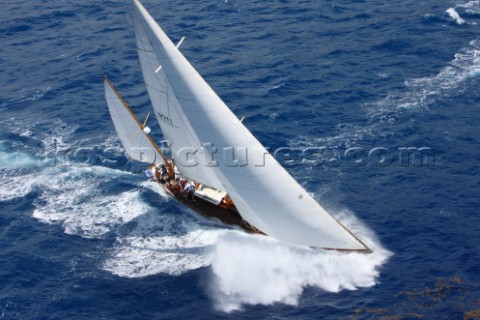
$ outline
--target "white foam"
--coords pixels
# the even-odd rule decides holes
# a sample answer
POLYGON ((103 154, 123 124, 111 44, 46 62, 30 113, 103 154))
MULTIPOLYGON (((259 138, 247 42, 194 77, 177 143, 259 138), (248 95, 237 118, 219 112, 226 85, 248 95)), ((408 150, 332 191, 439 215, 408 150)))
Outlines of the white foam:
POLYGON ((468 77, 469 78, 473 78, 480 77, 480 69, 475 69, 477 70, 473 70, 469 72, 468 77))
MULTIPOLYGON (((105 195, 102 191, 100 183, 105 183, 121 173, 117 170, 99 167, 81 167, 69 166, 67 167, 54 167, 46 169, 38 176, 38 182, 41 195, 33 202, 36 207, 33 213, 34 217, 46 223, 61 223, 66 233, 77 235, 87 238, 99 238, 109 232, 114 231, 117 226, 126 223, 150 210, 149 206, 140 199, 140 190, 136 189, 112 195, 105 195)), ((129 174, 123 173, 123 178, 128 179, 129 174)))
POLYGON ((379 268, 388 258, 391 254, 380 246, 378 242, 365 227, 361 226, 351 214, 343 213, 342 221, 367 242, 374 252, 370 254, 351 253, 347 254, 285 244, 268 237, 229 233, 220 238, 216 244, 212 264, 212 270, 214 274, 214 280, 212 288, 217 308, 227 312, 238 310, 245 304, 258 304, 269 305, 275 303, 282 303, 292 305, 298 304, 298 300, 305 287, 312 286, 331 292, 338 292, 345 289, 352 290, 363 287, 369 287, 375 285, 379 274, 379 268))
POLYGON ((44 88, 36 88, 26 89, 22 90, 23 93, 21 97, 20 96, 20 101, 24 102, 25 101, 35 101, 42 98, 46 93, 53 89, 53 87, 51 86, 47 86, 44 88))
POLYGON ((217 308, 227 312, 240 309, 243 305, 280 303, 296 305, 305 287, 312 286, 331 292, 373 286, 377 281, 379 267, 387 260, 389 253, 383 249, 369 232, 348 213, 338 219, 363 239, 375 252, 370 255, 337 253, 286 244, 269 237, 250 235, 238 230, 221 227, 220 223, 189 213, 189 209, 179 206, 181 212, 175 212, 177 207, 169 205, 153 208, 143 197, 145 188, 160 195, 152 201, 167 204, 165 192, 156 183, 142 182, 135 188, 117 193, 105 192, 104 185, 113 185, 119 181, 132 183, 132 187, 138 183, 136 177, 125 172, 97 166, 76 166, 61 165, 40 167, 21 175, 13 175, 0 189, 0 194, 4 198, 13 197, 7 192, 9 188, 20 194, 26 194, 34 188, 40 194, 34 202, 35 208, 33 216, 43 222, 61 225, 65 233, 88 238, 102 238, 107 235, 117 237, 112 251, 102 265, 103 269, 122 277, 141 277, 161 273, 177 276, 189 271, 205 267, 211 274, 211 286, 209 290, 217 308))
POLYGON ((24 197, 34 190, 37 185, 37 176, 38 172, 43 166, 48 165, 48 162, 31 156, 23 152, 17 151, 9 151, 0 143, 0 173, 2 176, 2 182, 0 185, 0 201, 7 201, 24 197))
POLYGON ((6 152, 0 150, 0 170, 5 169, 13 170, 14 169, 24 168, 28 168, 39 165, 44 164, 44 160, 36 159, 25 153, 16 151, 12 152, 6 152))
POLYGON ((80 143, 77 141, 73 144, 70 142, 68 140, 73 133, 78 129, 79 125, 73 125, 65 123, 60 120, 56 119, 50 124, 51 132, 44 136, 41 141, 41 145, 44 149, 38 155, 50 158, 54 157, 56 160, 60 160, 59 155, 61 155, 63 150, 67 150, 74 145, 80 143))
POLYGON ((119 276, 132 278, 143 277, 150 275, 161 273, 177 276, 188 271, 211 265, 211 247, 216 241, 219 235, 227 231, 220 229, 215 230, 201 229, 197 228, 194 230, 182 232, 182 227, 175 229, 171 228, 176 222, 172 220, 172 216, 160 215, 152 217, 141 217, 150 221, 154 220, 158 227, 160 225, 166 226, 167 233, 163 227, 158 231, 139 232, 138 229, 130 235, 123 237, 119 237, 111 256, 105 262, 103 268, 119 276))
POLYGON ((278 83, 267 89, 266 93, 268 94, 269 93, 272 91, 276 90, 285 86, 285 82, 282 82, 278 83))
POLYGON ((15 199, 22 198, 29 194, 29 193, 33 191, 36 185, 36 181, 34 180, 32 175, 28 175, 12 176, 9 177, 4 175, 2 178, 2 182, 0 185, 0 201, 9 201, 15 199))
POLYGON ((460 8, 464 10, 466 12, 470 14, 479 15, 480 13, 480 0, 472 0, 474 1, 469 1, 465 3, 458 3, 455 8, 460 8))
MULTIPOLYGON (((474 1, 461 2, 457 2, 455 6, 455 7, 448 8, 446 11, 449 15, 457 24, 461 25, 467 23, 461 16, 461 14, 467 14, 471 16, 478 15, 480 14, 480 1, 478 0, 472 0, 474 1)), ((469 22, 469 24, 475 25, 478 23, 474 22, 469 22)))
POLYGON ((450 15, 450 17, 456 21, 456 23, 460 25, 465 23, 465 20, 462 19, 458 13, 454 8, 449 8, 445 11, 450 15))
MULTIPOLYGON (((146 276, 159 273, 163 273, 171 275, 179 275, 185 272, 210 265, 211 261, 211 247, 217 240, 220 235, 231 230, 219 228, 219 224, 200 216, 195 213, 188 214, 189 208, 181 212, 175 212, 164 210, 157 210, 151 214, 143 215, 137 219, 137 225, 132 229, 120 232, 116 242, 114 250, 109 258, 105 262, 103 268, 119 276, 133 278, 146 276)), ((145 182, 142 186, 166 196, 163 190, 153 187, 155 183, 145 182)))
MULTIPOLYGON (((188 208, 175 213, 175 206, 152 208, 142 197, 143 189, 148 189, 162 196, 153 202, 164 201, 165 193, 159 186, 148 182, 140 183, 139 188, 112 194, 103 190, 105 185, 131 181, 133 187, 137 182, 131 174, 98 166, 60 166, 43 167, 20 175, 14 175, 0 189, 0 193, 5 198, 12 197, 6 190, 13 189, 20 194, 28 194, 33 188, 40 193, 34 204, 36 208, 33 213, 34 217, 46 223, 60 224, 66 233, 87 238, 101 238, 107 235, 117 236, 111 253, 102 264, 103 269, 123 277, 141 277, 161 273, 177 276, 192 270, 207 268, 211 273, 211 287, 209 292, 220 310, 229 311, 238 310, 244 305, 281 303, 296 305, 305 287, 312 286, 331 292, 373 286, 377 281, 380 266, 386 261, 390 253, 381 247, 368 230, 355 220, 353 215, 347 213, 339 219, 375 251, 370 255, 337 253, 286 244, 269 237, 250 235, 238 230, 221 227, 218 223, 188 213, 188 208), (22 186, 21 180, 28 180, 22 186)), ((76 128, 59 121, 50 134, 41 138, 47 154, 55 152, 60 148, 71 147, 67 139, 76 128)))
POLYGON ((144 215, 137 220, 137 226, 126 234, 118 236, 114 251, 104 264, 104 269, 122 277, 143 277, 160 273, 176 276, 195 269, 210 266, 212 279, 209 291, 218 309, 228 312, 240 309, 244 305, 282 303, 292 305, 296 305, 305 287, 313 286, 331 292, 336 292, 372 286, 376 284, 379 273, 379 268, 391 254, 381 246, 369 230, 365 227, 349 212, 342 212, 337 218, 356 233, 373 249, 374 253, 368 255, 355 253, 347 254, 291 245, 281 242, 269 237, 248 234, 242 231, 205 226, 203 222, 173 213, 167 213, 144 215))
MULTIPOLYGON (((6 119, 0 120, 0 125, 4 127, 9 131, 23 137, 27 137, 38 142, 42 149, 38 149, 37 145, 23 145, 20 141, 9 142, 13 145, 16 143, 22 147, 22 151, 27 150, 25 157, 36 163, 26 164, 28 166, 36 165, 40 167, 43 166, 57 164, 67 164, 72 152, 68 153, 70 148, 73 150, 83 144, 90 146, 89 141, 76 139, 72 141, 70 139, 71 135, 80 127, 76 124, 68 124, 59 119, 36 120, 35 115, 31 115, 23 117, 6 119), (35 132, 37 127, 43 128, 40 132, 35 132)), ((0 166, 3 161, 1 157, 6 155, 0 155, 0 166)), ((16 156, 12 151, 10 157, 16 156)), ((23 165, 20 161, 17 166, 18 167, 23 165)), ((9 161, 15 166, 15 162, 9 161)), ((21 153, 17 153, 19 157, 21 153)))
POLYGON ((23 137, 29 137, 33 135, 31 134, 33 134, 31 130, 27 129, 24 130, 24 131, 20 133, 20 136, 23 137))
MULTIPOLYGON (((342 123, 336 126, 334 134, 327 136, 312 137, 310 136, 298 136, 288 141, 288 145, 293 148, 323 147, 327 147, 327 151, 333 151, 339 148, 347 148, 355 145, 355 142, 373 134, 372 132, 373 126, 361 126, 353 124, 342 123)), ((328 154, 324 153, 326 162, 329 159, 328 154)))
POLYGON ((458 52, 453 60, 437 74, 433 76, 406 80, 405 83, 406 92, 399 93, 395 92, 390 93, 385 99, 367 105, 369 118, 372 123, 382 123, 395 121, 398 112, 404 109, 412 110, 417 109, 427 108, 440 98, 442 97, 460 93, 467 88, 461 85, 468 79, 472 77, 472 72, 480 69, 480 40, 471 40, 467 47, 458 52))

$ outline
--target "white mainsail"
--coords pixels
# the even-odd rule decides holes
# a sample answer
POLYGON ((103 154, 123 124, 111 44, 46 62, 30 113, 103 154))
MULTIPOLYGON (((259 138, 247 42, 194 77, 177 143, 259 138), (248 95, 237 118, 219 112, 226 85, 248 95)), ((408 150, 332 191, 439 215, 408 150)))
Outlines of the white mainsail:
POLYGON ((110 114, 117 133, 125 149, 125 153, 130 158, 142 162, 151 164, 156 163, 161 164, 165 162, 163 157, 157 147, 155 143, 151 140, 150 136, 143 131, 143 126, 134 115, 126 104, 113 87, 109 80, 104 75, 104 81, 105 95, 110 114))
MULTIPOLYGON (((220 150, 217 154, 205 152, 201 155, 197 170, 203 174, 208 181, 214 181, 211 186, 227 191, 233 200, 241 216, 252 225, 269 235, 286 242, 317 247, 347 250, 368 250, 358 239, 328 214, 290 175, 266 150, 263 146, 238 119, 186 59, 138 0, 133 0, 133 13, 137 35, 143 46, 138 48, 142 69, 149 94, 155 109, 166 108, 164 104, 170 104, 171 115, 168 122, 188 133, 188 140, 183 133, 177 136, 170 127, 166 129, 165 119, 159 119, 162 129, 171 141, 173 147, 177 144, 196 148, 206 142, 220 150), (231 156, 232 151, 242 158, 235 163, 231 156), (218 166, 213 167, 206 165, 213 160, 218 161, 218 166)), ((185 168, 180 168, 181 174, 185 168)))
POLYGON ((188 154, 189 161, 176 161, 176 165, 184 177, 221 190, 223 187, 217 177, 207 167, 207 160, 200 145, 194 131, 191 127, 169 83, 146 34, 142 27, 140 17, 134 16, 138 54, 143 75, 147 89, 154 111, 155 115, 165 137, 171 144, 171 149, 172 155, 183 155, 181 160, 186 157, 189 151, 195 151, 197 152, 188 154))

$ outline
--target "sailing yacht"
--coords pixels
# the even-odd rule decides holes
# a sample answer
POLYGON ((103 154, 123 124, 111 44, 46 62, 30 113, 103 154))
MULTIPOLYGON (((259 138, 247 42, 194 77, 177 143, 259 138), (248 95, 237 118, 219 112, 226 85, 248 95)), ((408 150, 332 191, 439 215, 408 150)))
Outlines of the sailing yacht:
POLYGON ((370 253, 370 249, 356 236, 330 215, 274 158, 218 96, 182 54, 179 48, 183 39, 178 44, 174 44, 139 1, 133 0, 132 9, 136 35, 136 43, 141 69, 154 114, 165 139, 169 141, 171 158, 167 158, 149 135, 151 129, 146 126, 146 121, 141 123, 105 75, 104 80, 106 100, 114 125, 128 157, 151 165, 150 174, 170 195, 191 208, 205 215, 217 218, 226 223, 238 225, 249 232, 267 235, 288 243, 341 251, 370 253), (186 183, 194 183, 193 198, 187 199, 186 183))

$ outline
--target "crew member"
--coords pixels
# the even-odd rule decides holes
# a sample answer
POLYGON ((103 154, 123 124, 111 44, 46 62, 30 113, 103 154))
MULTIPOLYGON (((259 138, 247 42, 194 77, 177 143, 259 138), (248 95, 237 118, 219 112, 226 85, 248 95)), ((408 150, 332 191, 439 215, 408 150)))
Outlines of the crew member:
POLYGON ((185 186, 183 190, 183 192, 188 192, 187 195, 187 200, 191 200, 195 201, 194 198, 195 188, 196 190, 195 184, 193 181, 189 181, 185 186))

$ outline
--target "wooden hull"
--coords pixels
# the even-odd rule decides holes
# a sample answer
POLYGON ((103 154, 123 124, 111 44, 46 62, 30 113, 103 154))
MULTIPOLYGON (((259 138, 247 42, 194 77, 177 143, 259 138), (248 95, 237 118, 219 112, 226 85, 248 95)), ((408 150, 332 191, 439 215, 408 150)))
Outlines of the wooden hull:
POLYGON ((172 196, 178 201, 198 213, 209 218, 215 218, 228 225, 235 225, 240 227, 249 233, 252 233, 265 235, 264 233, 251 225, 241 217, 236 208, 233 204, 225 204, 223 203, 216 205, 200 198, 194 196, 193 199, 188 200, 186 195, 177 189, 164 183, 159 182, 160 185, 172 196))

